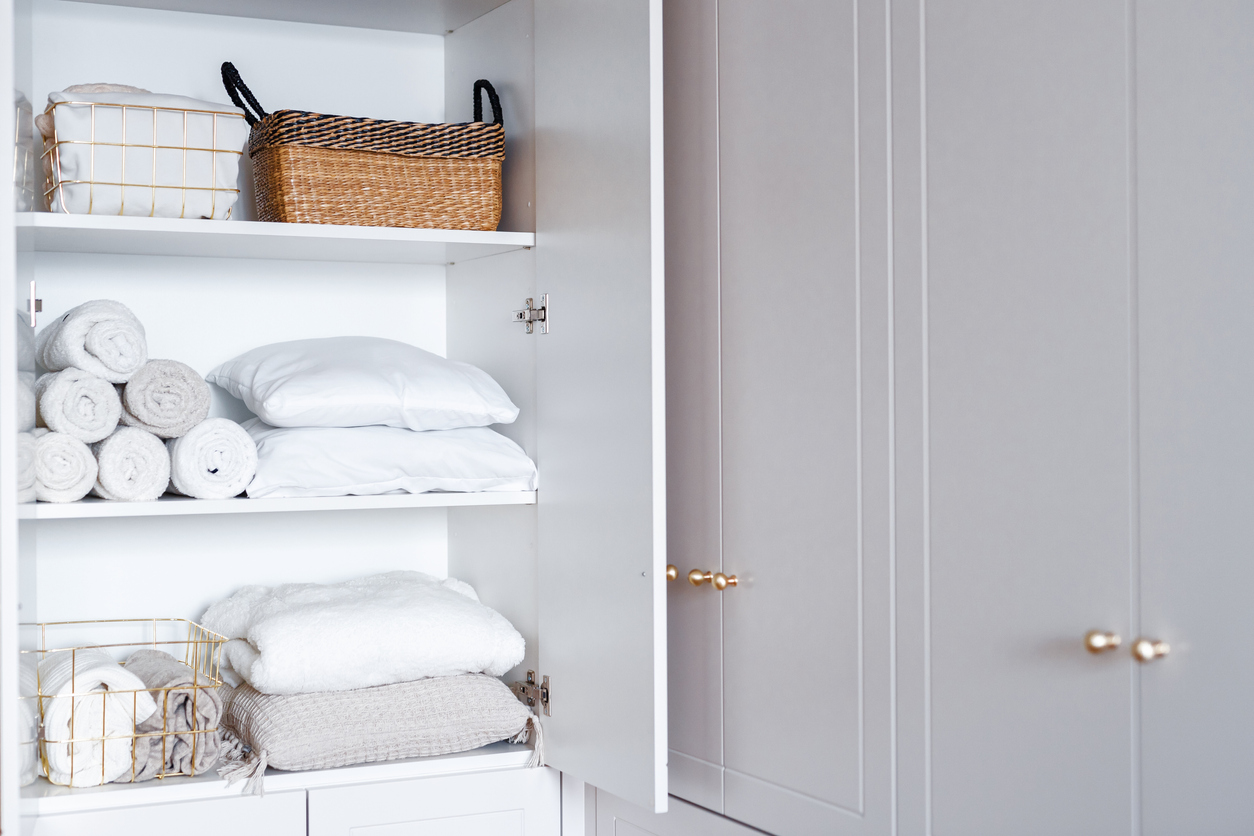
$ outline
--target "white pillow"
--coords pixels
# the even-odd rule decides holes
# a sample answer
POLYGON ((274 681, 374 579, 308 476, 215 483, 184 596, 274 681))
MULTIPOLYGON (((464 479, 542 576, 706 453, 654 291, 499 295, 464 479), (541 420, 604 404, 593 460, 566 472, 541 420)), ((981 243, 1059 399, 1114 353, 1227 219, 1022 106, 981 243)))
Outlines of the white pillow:
POLYGON ((284 342, 255 348, 217 367, 205 378, 245 402, 248 408, 273 427, 357 427, 378 425, 416 430, 439 430, 513 422, 519 411, 499 385, 487 374, 473 365, 449 360, 402 342, 374 337, 335 337, 284 342))
POLYGON ((328 428, 275 428, 253 418, 242 425, 258 446, 257 474, 246 490, 249 497, 299 497, 383 494, 393 492, 422 493, 432 491, 470 492, 535 490, 538 482, 535 465, 515 442, 485 427, 421 432, 388 427, 328 428))

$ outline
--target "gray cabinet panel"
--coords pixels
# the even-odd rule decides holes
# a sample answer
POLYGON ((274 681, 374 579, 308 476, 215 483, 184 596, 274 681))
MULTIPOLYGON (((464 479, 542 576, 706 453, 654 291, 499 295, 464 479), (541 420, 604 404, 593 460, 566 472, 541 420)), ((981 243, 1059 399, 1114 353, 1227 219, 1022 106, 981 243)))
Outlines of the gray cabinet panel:
POLYGON ((690 570, 722 571, 719 356, 718 187, 717 0, 690 0, 665 4, 665 76, 667 272, 667 445, 668 559, 679 568, 680 578, 668 585, 668 651, 670 792, 721 812, 723 744, 722 598, 706 588, 696 589, 684 579, 690 570))
POLYGON ((1048 3, 929 2, 924 23, 924 385, 925 483, 923 573, 928 603, 925 646, 929 693, 925 697, 932 832, 939 834, 1113 834, 1130 829, 1130 666, 1126 654, 1089 655, 1081 639, 1093 627, 1126 633, 1129 616, 1129 328, 1125 4, 1120 0, 1048 3))
MULTIPOLYGON (((852 2, 790 3, 722 2, 719 7, 719 55, 724 567, 742 578, 741 588, 724 592, 725 670, 725 764, 730 769, 852 811, 861 809, 859 456, 856 245, 855 58, 852 2)), ((752 802, 735 811, 736 798, 727 793, 727 813, 764 827, 752 802)))
POLYGON ((1254 799, 1248 790, 1254 774, 1254 718, 1248 704, 1254 689, 1254 612, 1249 603, 1254 584, 1254 529, 1250 524, 1254 498, 1254 282, 1254 107, 1250 104, 1254 80, 1254 6, 1244 2, 1139 3, 1137 33, 1139 268, 1142 634, 1171 642, 1171 655, 1140 668, 1143 832, 1149 836, 1186 833, 1233 834, 1254 832, 1254 799))

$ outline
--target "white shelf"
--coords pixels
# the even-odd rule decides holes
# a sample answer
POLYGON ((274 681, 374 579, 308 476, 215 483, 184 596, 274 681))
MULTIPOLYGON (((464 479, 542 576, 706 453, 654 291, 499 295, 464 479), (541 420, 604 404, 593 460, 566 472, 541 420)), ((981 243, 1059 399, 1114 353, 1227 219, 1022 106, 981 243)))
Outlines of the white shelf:
MULTIPOLYGON (((48 815, 143 805, 172 803, 235 796, 242 791, 242 781, 228 788, 225 781, 211 771, 203 775, 155 780, 137 784, 110 784, 88 788, 73 788, 55 785, 42 778, 21 789, 21 814, 25 816, 48 815)), ((524 768, 531 755, 531 747, 500 742, 467 752, 453 754, 303 772, 286 772, 269 769, 265 777, 266 793, 396 780, 501 769, 524 768)))
POLYGON ((535 233, 385 228, 327 225, 56 214, 39 212, 16 214, 18 249, 50 252, 300 260, 319 261, 424 264, 453 264, 535 246, 535 233))
POLYGON ((35 520, 194 515, 408 508, 422 508, 536 504, 537 494, 533 491, 503 492, 398 494, 371 496, 352 496, 262 499, 237 498, 221 500, 201 500, 167 495, 153 502, 116 502, 90 498, 71 503, 32 503, 19 505, 19 518, 35 520))

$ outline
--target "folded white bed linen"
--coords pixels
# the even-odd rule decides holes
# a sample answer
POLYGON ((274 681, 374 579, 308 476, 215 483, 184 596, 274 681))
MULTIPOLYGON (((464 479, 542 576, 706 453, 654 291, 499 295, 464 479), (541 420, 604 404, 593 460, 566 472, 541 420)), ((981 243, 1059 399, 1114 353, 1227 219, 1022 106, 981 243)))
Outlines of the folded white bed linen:
POLYGON ((42 748, 48 764, 49 777, 53 782, 77 787, 96 786, 113 781, 131 768, 135 724, 149 718, 157 708, 143 681, 122 667, 101 649, 81 649, 49 653, 38 667, 40 699, 44 727, 42 748))
POLYGON ((146 332, 137 317, 122 303, 110 300, 93 300, 73 308, 40 331, 36 338, 36 359, 47 371, 60 371, 71 367, 80 369, 112 383, 125 383, 147 360, 146 332))
POLYGON ((522 661, 525 640, 502 615, 480 603, 472 587, 455 579, 441 580, 417 571, 397 571, 334 584, 290 584, 274 587, 248 586, 208 609, 199 624, 232 640, 225 647, 226 660, 237 675, 263 694, 289 694, 348 690, 431 677, 475 673, 500 676, 522 661))
POLYGON ((397 492, 420 493, 433 491, 466 492, 535 490, 538 482, 535 465, 515 442, 485 427, 418 432, 406 429, 376 426, 349 428, 275 428, 253 418, 242 425, 258 446, 257 473, 247 490, 249 498, 369 495, 397 492))

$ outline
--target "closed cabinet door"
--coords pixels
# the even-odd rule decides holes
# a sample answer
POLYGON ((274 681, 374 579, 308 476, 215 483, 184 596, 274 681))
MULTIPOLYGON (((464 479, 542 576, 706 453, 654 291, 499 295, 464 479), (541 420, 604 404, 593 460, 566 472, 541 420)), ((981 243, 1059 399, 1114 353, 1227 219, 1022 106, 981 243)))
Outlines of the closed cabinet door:
POLYGON ((1254 689, 1254 609, 1249 605, 1254 586, 1254 439, 1250 417, 1254 412, 1254 195, 1254 50, 1254 7, 1245 2, 1208 2, 1137 4, 1139 269, 1141 601, 1139 635, 1168 643, 1169 654, 1138 666, 1142 832, 1148 836, 1188 833, 1243 834, 1254 831, 1254 800, 1247 789, 1254 778, 1254 719, 1248 699, 1254 689))
POLYGON ((890 832, 891 822, 891 578, 889 548, 887 201, 885 77, 887 6, 876 2, 707 0, 667 6, 668 299, 671 559, 679 571, 670 591, 671 793, 777 836, 890 832))
POLYGON ((902 724, 903 832, 956 836, 987 834, 1118 834, 1132 828, 1130 603, 1133 563, 1131 381, 1134 377, 1128 225, 1130 148, 1127 4, 1119 0, 1012 3, 939 0, 903 6, 893 52, 900 93, 895 127, 898 194, 897 357, 904 371, 898 382, 899 546, 903 583, 902 724), (1084 638, 1090 629, 1119 635, 1119 650, 1087 653, 1084 638))

